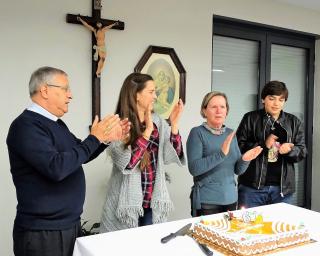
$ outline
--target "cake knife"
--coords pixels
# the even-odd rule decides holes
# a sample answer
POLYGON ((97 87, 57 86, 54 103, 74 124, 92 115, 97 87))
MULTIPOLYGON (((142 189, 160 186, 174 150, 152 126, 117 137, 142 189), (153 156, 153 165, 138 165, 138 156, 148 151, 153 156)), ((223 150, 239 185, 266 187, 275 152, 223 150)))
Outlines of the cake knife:
POLYGON ((208 248, 206 244, 201 243, 190 234, 188 234, 198 245, 203 253, 208 256, 212 256, 213 254, 213 252, 208 248))
POLYGON ((208 256, 212 256, 213 254, 213 253, 207 246, 207 245, 201 243, 196 239, 192 236, 192 231, 191 229, 192 223, 189 223, 174 233, 170 233, 168 236, 164 237, 161 239, 161 243, 166 243, 172 239, 178 236, 182 236, 187 235, 193 239, 198 245, 203 253, 208 256))
POLYGON ((192 223, 190 223, 184 226, 180 229, 174 233, 170 233, 168 236, 164 237, 161 239, 161 243, 166 243, 172 239, 178 236, 183 236, 188 234, 189 232, 190 234, 190 229, 192 225, 192 223))

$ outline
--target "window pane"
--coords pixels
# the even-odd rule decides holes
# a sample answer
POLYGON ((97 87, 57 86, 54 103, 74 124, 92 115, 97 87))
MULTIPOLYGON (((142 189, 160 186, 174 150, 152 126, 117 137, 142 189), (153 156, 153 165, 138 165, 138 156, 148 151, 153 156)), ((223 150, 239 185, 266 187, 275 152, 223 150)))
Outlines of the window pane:
MULTIPOLYGON (((272 44, 271 53, 271 80, 278 80, 286 83, 289 93, 288 101, 286 103, 284 110, 297 116, 302 121, 304 121, 305 105, 305 81, 306 83, 307 52, 305 49, 280 45, 272 44)), ((304 178, 305 174, 304 169, 304 161, 296 164, 296 192, 294 195, 294 204, 302 206, 304 203, 304 178)))
POLYGON ((258 62, 259 42, 253 41, 221 36, 213 36, 213 57, 212 80, 212 90, 226 93, 229 101, 230 109, 226 122, 226 124, 229 128, 237 129, 242 117, 246 112, 254 110, 257 108, 258 78, 258 62))

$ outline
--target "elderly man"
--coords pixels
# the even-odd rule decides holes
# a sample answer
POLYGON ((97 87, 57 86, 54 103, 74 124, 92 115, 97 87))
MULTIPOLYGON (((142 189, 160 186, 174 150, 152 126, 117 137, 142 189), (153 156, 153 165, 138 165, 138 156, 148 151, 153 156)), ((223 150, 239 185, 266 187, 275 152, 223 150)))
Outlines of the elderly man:
POLYGON ((110 115, 99 121, 97 117, 93 122, 89 136, 82 141, 74 136, 69 130, 65 123, 60 119, 68 110, 68 105, 72 98, 67 75, 64 71, 50 67, 41 67, 32 74, 29 84, 29 91, 32 102, 31 106, 22 112, 13 122, 10 127, 7 138, 7 143, 13 180, 16 190, 18 205, 13 231, 14 252, 16 256, 67 256, 72 255, 75 239, 81 234, 80 217, 82 213, 85 196, 85 179, 82 165, 98 156, 107 146, 110 141, 122 139, 129 133, 130 125, 126 119, 121 121, 117 115, 110 115))

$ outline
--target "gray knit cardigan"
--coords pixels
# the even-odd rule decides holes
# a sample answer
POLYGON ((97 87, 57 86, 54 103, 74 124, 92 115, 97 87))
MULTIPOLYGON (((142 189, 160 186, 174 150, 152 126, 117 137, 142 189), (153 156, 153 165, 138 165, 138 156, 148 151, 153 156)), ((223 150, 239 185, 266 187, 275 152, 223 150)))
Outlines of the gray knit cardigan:
MULTIPOLYGON (((105 203, 103 208, 101 220, 100 232, 106 232, 130 228, 138 226, 138 218, 143 215, 143 207, 142 209, 143 198, 141 180, 141 171, 138 163, 133 170, 126 169, 131 157, 131 150, 130 146, 125 150, 123 142, 112 142, 109 147, 113 164, 112 172, 109 180, 105 203)), ((164 164, 176 163, 180 166, 185 165, 185 156, 178 157, 174 148, 170 141, 171 130, 167 122, 155 114, 153 114, 153 120, 159 131, 159 142, 158 159, 155 183, 151 201, 151 205, 153 216, 153 223, 158 223, 165 222, 169 214, 173 209, 173 204, 170 198, 166 184, 164 164)))

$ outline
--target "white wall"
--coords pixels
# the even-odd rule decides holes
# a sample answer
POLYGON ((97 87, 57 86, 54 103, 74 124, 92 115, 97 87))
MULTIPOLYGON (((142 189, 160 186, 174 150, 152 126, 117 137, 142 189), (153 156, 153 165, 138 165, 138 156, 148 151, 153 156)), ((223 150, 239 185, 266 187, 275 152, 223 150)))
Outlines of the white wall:
MULTIPOLYGON (((210 88, 212 15, 215 14, 313 33, 320 34, 320 13, 271 1, 253 0, 164 0, 160 1, 150 0, 127 1, 123 0, 104 0, 103 4, 102 17, 126 22, 124 31, 113 30, 107 33, 107 44, 108 56, 102 78, 102 115, 114 111, 118 93, 122 82, 126 75, 131 72, 146 49, 150 45, 173 47, 187 71, 186 105, 181 127, 181 133, 185 142, 190 128, 202 122, 199 113, 199 107, 203 96, 210 88)), ((54 1, 42 0, 34 0, 24 1, 13 0, 2 2, 0 10, 0 30, 1 34, 0 61, 1 93, 0 103, 1 115, 0 138, 0 161, 1 165, 0 192, 1 213, 0 224, 1 230, 0 255, 12 255, 12 243, 11 235, 16 203, 15 192, 11 177, 5 140, 10 123, 29 103, 27 84, 32 71, 43 65, 60 67, 69 73, 74 99, 71 104, 69 112, 64 118, 71 130, 79 137, 86 137, 91 118, 91 49, 91 41, 89 32, 83 26, 65 23, 65 13, 91 15, 91 1, 79 0, 58 0, 54 1)), ((83 218, 93 222, 99 220, 102 204, 105 197, 106 186, 111 164, 102 154, 98 159, 84 166, 87 178, 87 195, 83 218)), ((176 219, 189 217, 189 194, 192 181, 187 169, 171 165, 168 169, 172 176, 171 193, 176 209, 171 219, 176 219)), ((314 209, 320 210, 319 192, 314 183, 313 196, 314 209)), ((319 138, 319 119, 315 118, 315 138, 319 138)), ((320 157, 320 148, 315 148, 314 158, 320 157)), ((314 170, 318 170, 319 164, 314 163, 314 170)), ((314 177, 320 176, 314 171, 314 177)), ((317 104, 316 110, 320 110, 317 104)))

